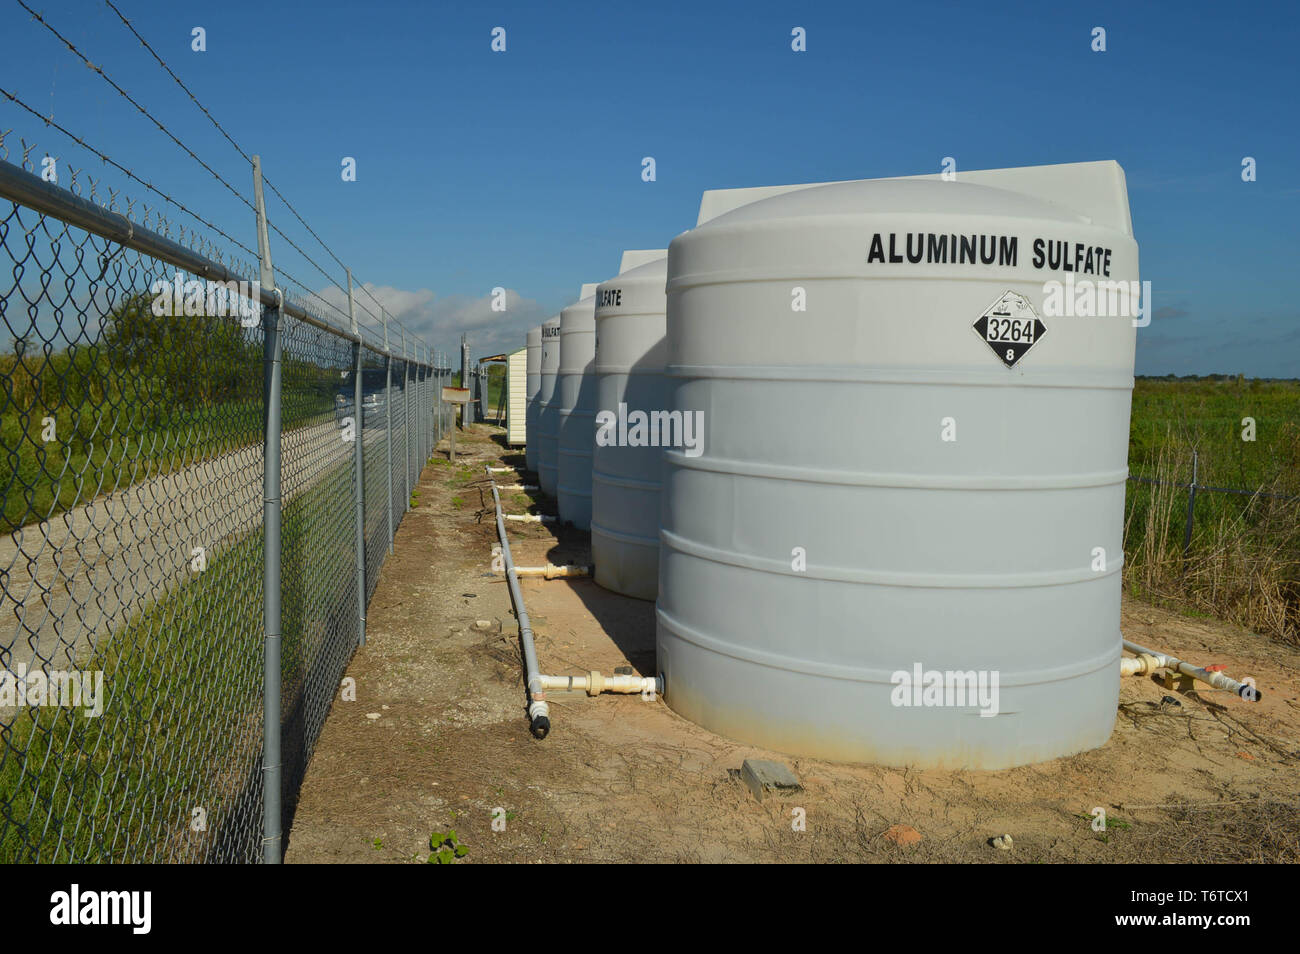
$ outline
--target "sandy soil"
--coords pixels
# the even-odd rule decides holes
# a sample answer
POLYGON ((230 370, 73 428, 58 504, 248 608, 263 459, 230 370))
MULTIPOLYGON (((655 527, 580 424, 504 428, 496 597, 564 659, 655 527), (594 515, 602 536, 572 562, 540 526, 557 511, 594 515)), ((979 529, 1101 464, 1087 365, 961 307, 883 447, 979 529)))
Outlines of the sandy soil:
MULTIPOLYGON (((450 466, 442 449, 420 479, 420 504, 403 523, 368 612, 368 644, 351 662, 357 701, 335 701, 307 774, 288 836, 288 862, 424 862, 431 833, 453 828, 470 852, 461 863, 611 861, 980 861, 985 862, 1300 861, 1300 652, 1235 627, 1126 601, 1122 625, 1131 640, 1205 664, 1222 663, 1234 677, 1254 676, 1265 697, 1257 705, 1205 688, 1180 693, 1143 676, 1124 679, 1114 733, 1104 748, 1038 765, 996 772, 920 771, 836 764, 782 756, 713 735, 674 714, 661 702, 618 696, 551 698, 553 731, 543 742, 531 737, 525 715, 517 633, 506 584, 488 571, 496 532, 481 465, 488 459, 523 466, 523 458, 491 439, 500 429, 477 426, 457 441, 474 466, 450 466), (782 760, 798 775, 803 790, 757 802, 737 776, 745 757, 782 760), (1111 826, 1103 833, 1091 829, 1093 808, 1104 808, 1111 826), (1015 847, 1000 851, 990 840, 1012 834, 1015 847), (494 812, 505 821, 505 831, 492 829, 494 812), (914 828, 920 841, 895 835, 914 828), (807 828, 795 831, 797 808, 807 828)), ((586 580, 523 583, 543 671, 568 674, 629 664, 642 674, 654 673, 653 604, 609 594, 586 580)), ((585 561, 587 536, 530 525, 512 528, 511 545, 518 565, 585 561)), ((531 501, 506 493, 507 511, 521 512, 531 501)))

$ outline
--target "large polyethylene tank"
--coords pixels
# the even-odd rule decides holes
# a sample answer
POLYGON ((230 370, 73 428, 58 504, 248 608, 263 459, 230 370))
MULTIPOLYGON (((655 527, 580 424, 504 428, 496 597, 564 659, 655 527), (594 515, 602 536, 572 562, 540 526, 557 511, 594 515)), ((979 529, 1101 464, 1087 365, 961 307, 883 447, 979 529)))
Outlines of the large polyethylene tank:
POLYGON ((539 447, 538 418, 539 405, 537 400, 541 385, 541 327, 530 329, 526 337, 526 365, 525 464, 527 470, 535 473, 538 468, 538 451, 539 447))
POLYGON ((648 441, 645 427, 636 429, 652 413, 670 409, 664 375, 667 265, 666 250, 625 251, 619 276, 602 283, 595 292, 597 437, 593 453, 591 545, 595 581, 605 589, 650 601, 657 598, 661 447, 648 441))
POLYGON ((1056 281, 1076 297, 1079 280, 1137 283, 1138 265, 1122 169, 1100 162, 903 179, 850 182, 792 191, 735 209, 678 237, 670 245, 667 290, 668 373, 676 409, 702 416, 705 437, 701 456, 665 450, 657 647, 667 703, 686 718, 734 739, 797 755, 926 767, 1004 768, 1100 747, 1112 731, 1117 706, 1123 519, 1135 334, 1131 309, 1122 317, 1059 317, 1056 281))
POLYGON ((541 349, 537 408, 538 435, 537 462, 538 483, 542 490, 553 497, 555 493, 558 471, 558 398, 556 386, 560 354, 560 316, 556 315, 544 322, 541 328, 541 349))
POLYGON ((594 359, 595 354, 594 297, 596 283, 583 284, 579 301, 561 310, 560 363, 557 380, 558 414, 558 472, 556 498, 559 520, 582 530, 589 530, 591 513, 591 461, 594 436, 595 399, 594 359))

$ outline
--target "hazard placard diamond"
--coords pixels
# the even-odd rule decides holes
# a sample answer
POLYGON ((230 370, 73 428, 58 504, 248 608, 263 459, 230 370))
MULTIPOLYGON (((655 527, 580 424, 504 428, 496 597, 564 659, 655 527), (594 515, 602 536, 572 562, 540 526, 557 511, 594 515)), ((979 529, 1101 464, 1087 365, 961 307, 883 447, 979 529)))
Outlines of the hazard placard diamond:
POLYGON ((1024 296, 1012 291, 1008 291, 985 310, 973 326, 975 330, 1006 367, 1011 368, 1032 348, 1047 330, 1030 303, 1024 296))

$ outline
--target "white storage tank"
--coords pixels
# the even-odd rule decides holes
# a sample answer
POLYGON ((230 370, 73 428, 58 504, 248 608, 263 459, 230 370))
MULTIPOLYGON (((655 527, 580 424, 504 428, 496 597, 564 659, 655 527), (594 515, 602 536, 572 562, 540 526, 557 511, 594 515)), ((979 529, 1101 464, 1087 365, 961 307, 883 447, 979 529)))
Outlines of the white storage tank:
POLYGON ((526 368, 525 465, 528 471, 536 473, 538 468, 538 455, 539 439, 537 415, 539 408, 537 400, 541 383, 541 326, 528 331, 526 338, 526 368))
POLYGON ((601 284, 595 293, 597 438, 593 452, 591 542, 595 581, 605 589, 646 600, 655 600, 658 590, 658 552, 661 451, 648 426, 651 414, 671 409, 664 375, 666 306, 665 287, 667 268, 666 249, 625 251, 618 276, 601 284))
POLYGON ((675 408, 703 420, 702 454, 665 450, 657 647, 667 704, 685 717, 732 738, 799 756, 927 767, 994 769, 1035 762, 1103 745, 1113 729, 1119 685, 1122 532, 1135 335, 1132 311, 1121 317, 1063 317, 1053 311, 1054 282, 1137 282, 1138 266, 1123 172, 1114 161, 886 180, 860 181, 797 189, 737 208, 674 239, 668 252, 667 367, 675 408))
POLYGON ((560 328, 560 361, 556 389, 558 401, 558 469, 556 498, 559 520, 582 530, 589 530, 591 511, 591 457, 594 438, 595 392, 594 364, 595 348, 594 309, 596 283, 582 285, 579 301, 562 310, 560 328))
POLYGON ((553 497, 556 491, 558 448, 558 396, 556 389, 560 353, 560 316, 556 315, 544 322, 541 328, 541 345, 539 389, 537 397, 538 444, 537 451, 537 465, 538 483, 542 490, 553 497))

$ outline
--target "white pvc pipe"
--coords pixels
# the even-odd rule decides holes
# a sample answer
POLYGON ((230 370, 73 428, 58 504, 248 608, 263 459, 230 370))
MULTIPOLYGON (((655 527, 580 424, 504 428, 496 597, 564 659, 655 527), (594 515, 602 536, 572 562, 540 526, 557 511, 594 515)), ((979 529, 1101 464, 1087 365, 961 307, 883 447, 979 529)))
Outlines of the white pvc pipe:
MULTIPOLYGON (((506 514, 504 519, 526 522, 553 523, 557 521, 558 517, 554 515, 517 514, 506 514)), ((495 483, 493 487, 495 491, 495 483)))
MULTIPOLYGON (((557 565, 548 563, 544 566, 514 567, 517 578, 543 578, 549 580, 554 579, 588 577, 591 572, 591 567, 579 565, 557 565)), ((499 575, 503 572, 497 571, 499 575)))
MULTIPOLYGON (((545 738, 550 732, 549 707, 544 695, 547 689, 580 689, 592 696, 605 692, 650 696, 662 693, 662 678, 625 675, 605 676, 594 670, 582 676, 549 676, 540 674, 532 630, 518 582, 518 571, 514 564, 507 537, 497 485, 490 475, 491 469, 485 465, 491 485, 496 514, 496 521, 506 577, 519 626, 524 659, 525 679, 532 732, 539 738, 545 738)), ((574 570, 589 571, 586 567, 559 567, 549 564, 544 568, 533 569, 565 571, 574 570)))
POLYGON ((662 692, 662 683, 659 677, 643 677, 631 675, 621 675, 605 676, 593 670, 585 675, 569 676, 540 675, 543 689, 586 691, 588 695, 595 696, 603 692, 627 694, 658 694, 662 692))
MULTIPOLYGON (((1231 691, 1247 701, 1258 701, 1263 694, 1253 685, 1236 681, 1220 672, 1212 672, 1181 660, 1171 655, 1151 650, 1123 639, 1123 647, 1141 658, 1145 656, 1153 660, 1152 668, 1166 668, 1174 670, 1219 689, 1231 691)), ((1124 673, 1124 664, 1129 660, 1121 660, 1121 673, 1124 673)))
POLYGON ((1122 657, 1120 661, 1121 676, 1141 675, 1153 672, 1156 668, 1160 668, 1159 661, 1156 657, 1148 655, 1142 655, 1135 657, 1122 657))
POLYGON ((503 491, 534 491, 539 489, 538 485, 524 484, 516 484, 512 485, 502 485, 498 488, 503 491))
POLYGON ((531 731, 539 738, 544 738, 550 732, 549 709, 545 699, 545 691, 540 677, 532 631, 515 572, 495 481, 491 481, 496 515, 496 521, 509 589, 518 622, 524 659, 525 675, 531 731))

